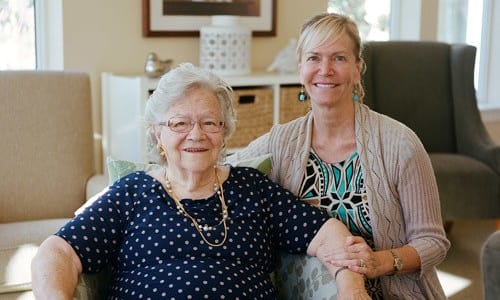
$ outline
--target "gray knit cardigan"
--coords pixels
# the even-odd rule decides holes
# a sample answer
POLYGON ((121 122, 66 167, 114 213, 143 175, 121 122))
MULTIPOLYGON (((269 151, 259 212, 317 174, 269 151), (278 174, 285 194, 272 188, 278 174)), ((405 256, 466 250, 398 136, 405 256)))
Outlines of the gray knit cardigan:
MULTIPOLYGON (((374 241, 376 250, 396 248, 407 244, 415 248, 421 259, 421 271, 404 275, 382 276, 381 281, 385 299, 446 299, 445 295, 438 279, 435 267, 443 261, 450 246, 443 229, 437 185, 429 157, 417 135, 405 125, 395 120, 371 110, 365 105, 356 103, 355 118, 356 147, 360 156, 370 209, 374 241)), ((306 171, 306 163, 310 152, 313 117, 311 112, 302 117, 283 125, 276 125, 266 134, 256 139, 246 148, 228 157, 228 162, 231 163, 269 153, 272 153, 272 169, 270 178, 296 194, 306 171)))

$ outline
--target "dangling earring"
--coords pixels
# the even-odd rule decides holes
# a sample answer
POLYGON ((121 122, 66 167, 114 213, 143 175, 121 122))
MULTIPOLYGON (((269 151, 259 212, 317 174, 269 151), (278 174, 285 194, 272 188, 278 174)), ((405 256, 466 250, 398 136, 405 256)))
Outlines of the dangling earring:
POLYGON ((308 96, 306 92, 304 90, 304 86, 301 86, 301 89, 298 95, 298 100, 301 102, 303 102, 307 100, 308 96))
POLYGON ((166 159, 166 155, 165 151, 163 147, 159 142, 157 145, 157 149, 159 153, 160 157, 164 158, 165 159, 166 159))
POLYGON ((352 98, 354 102, 357 102, 359 100, 359 96, 357 91, 355 88, 352 93, 352 98))

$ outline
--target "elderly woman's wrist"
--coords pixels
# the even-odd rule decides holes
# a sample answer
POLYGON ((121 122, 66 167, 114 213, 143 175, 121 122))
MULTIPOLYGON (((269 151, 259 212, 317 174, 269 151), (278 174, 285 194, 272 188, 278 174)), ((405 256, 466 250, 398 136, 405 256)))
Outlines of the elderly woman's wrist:
POLYGON ((352 289, 361 288, 359 289, 364 289, 365 284, 364 279, 365 278, 363 274, 357 273, 347 268, 340 268, 338 272, 336 274, 336 279, 335 277, 336 284, 339 289, 345 288, 352 289))

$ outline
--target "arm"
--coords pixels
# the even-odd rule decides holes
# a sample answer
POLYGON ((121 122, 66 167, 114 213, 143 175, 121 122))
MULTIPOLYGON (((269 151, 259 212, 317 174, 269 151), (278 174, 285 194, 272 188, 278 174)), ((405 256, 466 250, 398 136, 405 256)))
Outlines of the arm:
POLYGON ((32 284, 35 297, 42 300, 47 299, 53 300, 64 299, 72 299, 78 281, 78 277, 82 271, 82 266, 79 258, 71 246, 63 239, 57 236, 51 236, 42 243, 36 255, 33 259, 31 264, 32 276, 32 284))
POLYGON ((317 257, 329 271, 331 275, 336 281, 339 299, 370 299, 364 287, 364 280, 363 275, 353 272, 348 269, 340 271, 335 278, 335 276, 337 271, 340 267, 329 263, 329 257, 332 252, 344 246, 346 238, 352 235, 344 225, 344 224, 333 218, 326 221, 314 237, 307 250, 308 255, 317 257))

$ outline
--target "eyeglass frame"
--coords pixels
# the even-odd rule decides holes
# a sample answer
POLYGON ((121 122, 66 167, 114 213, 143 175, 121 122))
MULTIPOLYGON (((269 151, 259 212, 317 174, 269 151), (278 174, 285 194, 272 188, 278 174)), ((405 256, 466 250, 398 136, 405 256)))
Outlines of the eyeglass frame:
POLYGON ((193 130, 195 124, 198 124, 201 130, 206 133, 218 133, 222 131, 225 125, 225 121, 216 121, 215 124, 219 126, 217 131, 207 131, 203 128, 202 121, 205 121, 203 120, 196 120, 196 121, 191 118, 187 117, 173 117, 166 121, 159 122, 158 125, 168 127, 172 132, 179 133, 187 133, 193 130), (177 131, 172 128, 170 124, 171 124, 172 119, 184 119, 182 118, 189 119, 189 123, 190 127, 185 131, 177 131))

